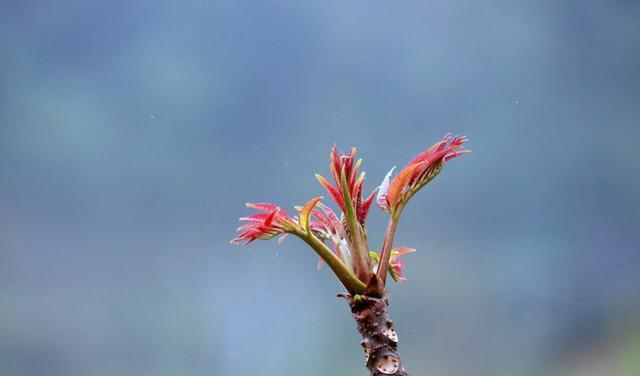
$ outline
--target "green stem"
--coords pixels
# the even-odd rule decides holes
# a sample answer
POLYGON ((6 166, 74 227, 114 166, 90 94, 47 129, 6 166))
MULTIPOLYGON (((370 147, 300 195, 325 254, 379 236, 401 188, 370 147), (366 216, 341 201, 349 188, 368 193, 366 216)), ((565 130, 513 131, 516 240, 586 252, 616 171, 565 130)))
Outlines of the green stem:
POLYGON ((391 211, 391 213, 381 252, 380 261, 376 274, 382 281, 384 286, 386 283, 386 279, 393 243, 398 221, 403 210, 406 205, 415 194, 440 173, 445 163, 440 163, 427 173, 424 179, 417 185, 408 190, 402 198, 397 207, 391 211))
POLYGON ((348 235, 355 273, 361 281, 368 282, 371 275, 371 264, 368 247, 365 242, 364 231, 357 218, 353 201, 349 189, 344 168, 342 169, 340 179, 342 194, 344 201, 346 222, 348 229, 348 235))
POLYGON ((394 239, 395 234, 397 227, 399 216, 401 209, 390 216, 390 217, 382 247, 379 264, 376 273, 378 278, 382 281, 383 285, 386 285, 386 280, 390 257, 394 239))
POLYGON ((346 266, 322 241, 312 234, 301 232, 296 232, 295 235, 299 236, 304 241, 323 259, 332 270, 350 294, 362 294, 367 286, 352 272, 346 266))

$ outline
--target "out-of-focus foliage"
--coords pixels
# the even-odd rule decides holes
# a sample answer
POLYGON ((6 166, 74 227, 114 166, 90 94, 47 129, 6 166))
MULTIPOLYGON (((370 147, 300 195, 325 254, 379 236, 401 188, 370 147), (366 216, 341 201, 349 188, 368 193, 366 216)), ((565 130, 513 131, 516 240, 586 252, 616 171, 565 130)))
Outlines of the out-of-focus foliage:
MULTIPOLYGON (((400 336, 403 362, 418 375, 636 375, 640 332, 640 161, 637 144, 640 134, 640 4, 636 1, 416 1, 412 2, 160 1, 4 1, 0 6, 0 375, 325 375, 361 375, 362 355, 348 309, 334 294, 341 290, 327 268, 312 273, 317 257, 297 239, 251 245, 251 252, 228 245, 244 201, 298 204, 323 193, 311 172, 324 170, 330 145, 357 146, 366 163, 365 191, 370 193, 394 164, 401 164, 448 130, 472 138, 473 156, 447 167, 446 175, 430 183, 405 209, 395 244, 415 246, 402 288, 391 283, 391 308, 400 336)), ((372 207, 367 220, 371 248, 379 251, 387 215, 372 207)))

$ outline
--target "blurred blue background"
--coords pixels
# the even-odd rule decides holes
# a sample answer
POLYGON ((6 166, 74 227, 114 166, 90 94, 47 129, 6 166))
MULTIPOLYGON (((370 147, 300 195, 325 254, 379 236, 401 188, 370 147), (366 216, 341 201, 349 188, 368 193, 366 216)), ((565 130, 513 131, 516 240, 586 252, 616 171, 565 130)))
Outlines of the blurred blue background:
MULTIPOLYGON (((406 258, 408 282, 392 286, 392 315, 399 331, 401 356, 413 375, 557 375, 640 376, 640 162, 637 143, 640 136, 640 2, 636 1, 272 1, 250 2, 228 1, 13 1, 0 3, 0 375, 365 375, 359 338, 345 302, 334 297, 342 290, 327 268, 316 272, 316 256, 298 240, 253 243, 248 249, 229 245, 245 201, 271 201, 290 209, 323 192, 312 173, 327 173, 329 148, 358 146, 368 178, 365 188, 374 189, 393 165, 400 166, 450 131, 468 136, 473 153, 450 162, 444 172, 412 201, 401 222, 396 244, 419 249, 406 258)), ((374 207, 369 224, 371 244, 379 248, 387 216, 374 207)))

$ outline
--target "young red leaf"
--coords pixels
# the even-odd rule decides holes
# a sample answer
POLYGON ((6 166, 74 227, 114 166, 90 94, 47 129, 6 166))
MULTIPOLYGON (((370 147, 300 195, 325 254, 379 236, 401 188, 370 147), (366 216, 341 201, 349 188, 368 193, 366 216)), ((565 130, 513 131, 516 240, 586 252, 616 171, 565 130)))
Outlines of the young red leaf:
POLYGON ((313 207, 324 197, 320 196, 307 202, 301 212, 299 218, 299 226, 303 229, 308 233, 310 232, 310 217, 313 207))
POLYGON ((413 164, 406 167, 396 175, 392 181, 390 182, 386 193, 387 203, 390 210, 394 210, 397 205, 401 200, 401 196, 411 175, 415 169, 421 166, 422 162, 418 162, 420 163, 413 164))

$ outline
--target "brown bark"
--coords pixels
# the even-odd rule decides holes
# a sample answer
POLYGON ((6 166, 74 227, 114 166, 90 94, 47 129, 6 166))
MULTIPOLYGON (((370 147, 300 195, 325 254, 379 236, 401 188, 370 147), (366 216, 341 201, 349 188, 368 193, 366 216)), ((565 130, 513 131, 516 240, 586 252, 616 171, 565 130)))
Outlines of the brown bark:
POLYGON ((381 376, 385 375, 402 376, 409 376, 403 365, 397 351, 398 337, 388 313, 388 300, 383 298, 379 298, 363 295, 358 296, 355 298, 348 295, 343 296, 348 299, 350 307, 358 329, 363 339, 361 343, 365 353, 365 365, 369 370, 371 376, 381 376))

